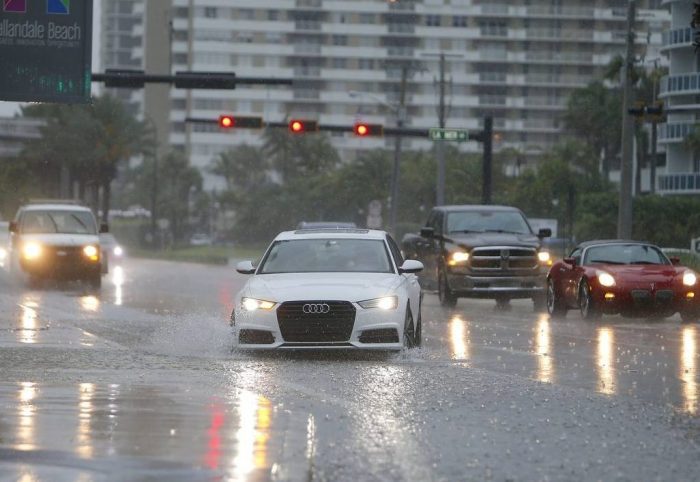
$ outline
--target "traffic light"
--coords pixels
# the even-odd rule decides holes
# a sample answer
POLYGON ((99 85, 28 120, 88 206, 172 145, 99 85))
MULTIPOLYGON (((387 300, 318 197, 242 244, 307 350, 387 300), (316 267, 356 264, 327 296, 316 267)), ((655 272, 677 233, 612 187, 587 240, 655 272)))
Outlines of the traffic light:
POLYGON ((354 126, 354 131, 355 135, 360 137, 371 136, 383 136, 383 125, 379 124, 356 123, 354 126))
POLYGON ((219 126, 224 129, 237 128, 263 128, 263 122, 262 117, 250 116, 243 116, 221 115, 219 118, 219 126))
POLYGON ((292 133, 296 133, 315 132, 319 130, 318 123, 319 122, 312 120, 294 119, 289 122, 289 129, 292 133))

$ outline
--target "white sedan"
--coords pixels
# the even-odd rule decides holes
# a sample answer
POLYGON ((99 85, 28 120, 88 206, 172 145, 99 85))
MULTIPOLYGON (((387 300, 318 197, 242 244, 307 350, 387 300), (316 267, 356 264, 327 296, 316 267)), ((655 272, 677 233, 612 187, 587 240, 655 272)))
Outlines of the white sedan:
POLYGON ((278 235, 268 248, 256 268, 250 261, 238 263, 237 272, 252 275, 235 298, 235 307, 231 318, 239 347, 260 349, 281 348, 349 348, 399 350, 421 345, 421 290, 415 274, 424 268, 419 261, 403 260, 397 243, 385 232, 359 229, 320 229, 285 232, 278 235))

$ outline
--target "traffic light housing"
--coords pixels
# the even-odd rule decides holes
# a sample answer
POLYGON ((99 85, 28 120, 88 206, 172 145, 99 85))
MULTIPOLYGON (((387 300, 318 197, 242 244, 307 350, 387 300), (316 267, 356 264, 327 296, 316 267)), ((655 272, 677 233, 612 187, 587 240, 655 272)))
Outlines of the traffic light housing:
POLYGON ((313 132, 317 132, 319 129, 318 122, 313 120, 293 119, 289 122, 289 131, 296 134, 300 133, 313 132))
POLYGON ((376 136, 383 136, 384 131, 383 126, 384 125, 378 124, 356 123, 354 126, 354 134, 359 137, 376 136))
POLYGON ((219 118, 219 126, 224 129, 237 128, 263 128, 263 122, 262 117, 250 116, 221 115, 219 118))

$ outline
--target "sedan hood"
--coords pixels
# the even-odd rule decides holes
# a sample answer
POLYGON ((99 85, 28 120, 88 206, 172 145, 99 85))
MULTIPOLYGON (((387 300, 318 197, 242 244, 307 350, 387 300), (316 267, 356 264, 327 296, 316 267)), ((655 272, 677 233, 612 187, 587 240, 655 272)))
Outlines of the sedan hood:
POLYGON ((59 246, 63 247, 80 246, 84 246, 90 244, 95 245, 99 245, 99 239, 97 235, 77 234, 55 234, 25 234, 21 235, 22 242, 36 242, 48 246, 59 246))
POLYGON ((535 248, 539 248, 541 244, 540 239, 534 235, 530 234, 494 233, 452 233, 447 236, 451 242, 461 245, 466 248, 471 248, 483 246, 513 246, 535 248))
POLYGON ((249 296, 279 302, 294 300, 341 300, 360 301, 392 294, 399 283, 399 278, 396 274, 386 273, 295 273, 291 274, 278 274, 256 275, 251 279, 243 292, 244 296, 249 296))

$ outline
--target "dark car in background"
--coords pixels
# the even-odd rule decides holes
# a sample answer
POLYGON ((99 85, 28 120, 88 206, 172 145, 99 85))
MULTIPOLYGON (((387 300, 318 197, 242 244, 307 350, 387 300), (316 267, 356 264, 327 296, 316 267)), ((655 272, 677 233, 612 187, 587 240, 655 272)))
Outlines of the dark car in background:
POLYGON ((426 267, 421 278, 422 286, 437 288, 441 304, 450 307, 455 305, 458 298, 463 297, 495 299, 500 306, 516 298, 532 298, 537 308, 544 308, 545 278, 551 259, 550 253, 542 248, 542 239, 552 234, 548 228, 534 234, 523 212, 516 208, 505 206, 475 205, 441 206, 433 208, 424 227, 419 234, 406 234, 402 241, 402 250, 407 258, 420 260, 426 267))

